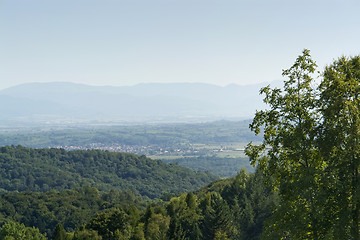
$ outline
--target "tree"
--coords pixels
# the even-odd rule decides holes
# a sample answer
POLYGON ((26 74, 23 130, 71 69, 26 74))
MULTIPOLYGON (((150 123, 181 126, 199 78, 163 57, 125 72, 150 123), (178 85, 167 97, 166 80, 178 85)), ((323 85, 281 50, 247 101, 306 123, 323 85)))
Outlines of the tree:
POLYGON ((311 58, 309 50, 305 49, 295 62, 293 66, 283 71, 283 75, 289 79, 284 82, 284 89, 265 87, 259 91, 265 95, 264 102, 270 107, 266 110, 257 111, 250 127, 257 135, 263 130, 263 142, 259 145, 248 144, 246 151, 253 165, 258 167, 264 174, 268 183, 272 185, 274 189, 279 191, 280 199, 280 206, 271 219, 266 234, 267 238, 280 239, 287 236, 294 238, 319 239, 326 230, 323 226, 321 216, 322 204, 316 193, 320 191, 320 176, 325 165, 316 144, 319 120, 319 115, 317 111, 317 95, 314 86, 314 76, 317 65, 311 58))
POLYGON ((165 240, 168 229, 169 228, 170 218, 169 216, 164 216, 163 214, 159 213, 154 213, 148 221, 144 233, 145 231, 145 238, 149 240, 165 240))
POLYGON ((197 203, 197 197, 192 193, 187 193, 189 194, 184 194, 177 198, 172 198, 170 202, 167 207, 167 210, 170 217, 169 229, 167 235, 167 239, 201 239, 201 233, 199 225, 202 219, 202 215, 200 214, 200 210, 197 203))
POLYGON ((6 239, 27 240, 47 240, 46 235, 41 234, 37 228, 31 227, 26 227, 24 224, 12 221, 9 221, 2 226, 0 230, 0 239, 6 239))
POLYGON ((328 216, 332 221, 334 233, 336 239, 360 239, 359 231, 360 217, 360 176, 359 172, 360 164, 360 62, 360 56, 350 57, 341 57, 332 64, 326 67, 323 76, 323 80, 320 86, 320 107, 323 118, 321 122, 321 141, 320 145, 324 156, 327 160, 326 177, 327 196, 328 216))
POLYGON ((88 239, 97 240, 101 240, 102 238, 102 237, 98 235, 97 231, 93 230, 85 229, 81 229, 83 230, 79 230, 75 231, 74 235, 73 240, 90 240, 88 239))
POLYGON ((60 223, 58 224, 57 224, 53 234, 52 240, 65 240, 66 236, 66 233, 64 229, 62 224, 60 223))
POLYGON ((203 209, 204 221, 203 219, 202 232, 205 239, 215 239, 216 235, 229 237, 233 235, 234 231, 233 216, 230 210, 228 205, 218 192, 210 192, 202 199, 201 208, 203 209))
POLYGON ((132 227, 130 224, 130 220, 128 214, 124 210, 120 209, 115 209, 110 212, 103 212, 99 213, 92 219, 90 221, 86 226, 87 229, 95 230, 103 239, 128 239, 131 237, 132 227))

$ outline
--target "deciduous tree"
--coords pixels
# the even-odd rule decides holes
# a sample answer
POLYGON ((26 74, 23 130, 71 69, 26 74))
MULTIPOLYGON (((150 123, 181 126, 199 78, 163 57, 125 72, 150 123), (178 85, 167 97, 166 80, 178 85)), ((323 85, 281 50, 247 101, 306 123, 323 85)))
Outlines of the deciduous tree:
POLYGON ((258 111, 255 116, 250 126, 252 131, 259 135, 262 129, 264 135, 262 144, 258 145, 249 144, 245 151, 250 157, 252 164, 259 167, 264 173, 268 181, 274 188, 279 190, 281 201, 280 206, 274 215, 268 231, 268 238, 272 236, 275 240, 288 236, 294 238, 319 239, 323 231, 321 216, 321 203, 316 194, 319 190, 320 184, 320 175, 325 166, 316 144, 318 130, 319 116, 317 112, 317 97, 314 85, 314 77, 317 65, 311 58, 309 50, 305 49, 295 62, 293 66, 283 72, 283 76, 287 77, 283 89, 266 87, 261 89, 261 93, 265 95, 264 102, 269 106, 267 110, 258 111))
POLYGON ((327 195, 328 217, 332 221, 334 233, 336 239, 360 239, 359 231, 360 217, 360 176, 359 172, 360 168, 360 56, 350 57, 342 57, 335 61, 330 65, 326 67, 323 76, 323 80, 320 86, 320 107, 322 115, 321 136, 321 145, 322 153, 327 161, 326 178, 327 195))

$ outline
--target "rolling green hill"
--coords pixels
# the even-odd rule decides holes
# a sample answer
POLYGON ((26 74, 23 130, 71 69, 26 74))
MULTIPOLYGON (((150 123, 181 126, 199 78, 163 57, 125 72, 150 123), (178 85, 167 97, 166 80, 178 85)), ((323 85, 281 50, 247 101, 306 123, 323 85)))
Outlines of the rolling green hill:
POLYGON ((216 179, 217 177, 208 173, 200 172, 196 172, 175 164, 166 164, 158 160, 153 160, 146 157, 133 154, 95 150, 87 150, 67 151, 63 149, 35 149, 18 146, 0 147, 0 183, 1 191, 48 191, 52 189, 57 190, 70 189, 85 186, 91 186, 95 187, 101 191, 105 191, 113 189, 120 190, 131 190, 138 194, 151 198, 157 198, 166 193, 175 193, 191 191, 196 189, 216 179))

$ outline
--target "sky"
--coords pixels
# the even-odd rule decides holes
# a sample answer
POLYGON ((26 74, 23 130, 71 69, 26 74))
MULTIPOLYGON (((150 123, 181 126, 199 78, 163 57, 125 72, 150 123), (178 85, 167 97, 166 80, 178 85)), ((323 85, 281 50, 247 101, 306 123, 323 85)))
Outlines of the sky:
POLYGON ((107 85, 120 86, 154 82, 170 83, 175 82, 199 82, 224 86, 230 84, 246 85, 282 79, 282 70, 290 67, 304 48, 309 49, 320 70, 342 55, 351 56, 360 54, 360 1, 338 0, 162 0, 0 0, 0 89, 31 82, 72 82, 93 85, 107 85))

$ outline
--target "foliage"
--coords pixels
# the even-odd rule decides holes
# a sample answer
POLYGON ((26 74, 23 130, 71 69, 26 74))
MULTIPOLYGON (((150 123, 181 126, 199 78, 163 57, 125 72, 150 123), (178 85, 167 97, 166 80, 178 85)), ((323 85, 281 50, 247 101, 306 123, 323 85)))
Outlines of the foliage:
POLYGON ((61 223, 58 223, 55 228, 52 238, 52 240, 65 240, 66 237, 66 233, 61 223))
POLYGON ((264 102, 269 105, 269 109, 257 112, 250 127, 255 133, 264 132, 263 144, 259 145, 248 144, 247 151, 253 164, 263 171, 269 183, 279 192, 280 203, 275 212, 270 219, 264 235, 264 239, 360 239, 360 194, 359 186, 360 150, 359 146, 360 138, 360 100, 360 56, 350 58, 342 57, 326 68, 320 85, 316 89, 312 75, 315 71, 316 64, 310 57, 309 50, 304 50, 302 55, 297 58, 294 65, 282 73, 289 78, 284 83, 284 90, 265 87, 260 91, 265 94, 264 102))
POLYGON ((334 238, 360 239, 360 231, 359 227, 360 221, 360 177, 359 173, 360 167, 360 87, 360 56, 356 56, 350 58, 342 57, 335 61, 330 65, 326 67, 323 76, 323 80, 320 86, 320 111, 323 117, 321 127, 320 148, 328 166, 325 172, 324 186, 326 187, 326 196, 327 216, 332 225, 334 238))
POLYGON ((19 193, 1 193, 0 198, 0 210, 2 222, 11 219, 21 222, 22 226, 32 226, 39 227, 41 232, 45 232, 53 239, 64 239, 68 240, 83 239, 129 239, 133 240, 156 239, 187 239, 191 240, 224 239, 254 240, 259 238, 262 230, 263 222, 269 217, 276 202, 276 196, 264 185, 263 178, 260 172, 248 175, 244 169, 236 178, 219 180, 195 193, 191 192, 185 193, 166 202, 152 200, 147 206, 145 202, 129 193, 112 191, 107 193, 98 192, 95 188, 87 187, 76 190, 68 190, 60 192, 52 191, 44 193, 25 192, 19 193))
POLYGON ((2 225, 2 226, 0 230, 0 235, 1 239, 5 239, 10 240, 10 239, 19 240, 47 240, 46 235, 41 234, 37 228, 31 227, 27 227, 23 224, 17 222, 11 221, 9 221, 2 225))
POLYGON ((319 118, 316 112, 316 98, 312 75, 316 69, 316 64, 311 58, 308 50, 304 50, 302 55, 298 57, 291 68, 283 71, 283 75, 289 77, 284 83, 284 91, 277 88, 271 90, 269 86, 261 89, 261 93, 265 94, 264 102, 269 105, 269 109, 257 112, 250 127, 255 133, 259 133, 263 125, 264 139, 260 146, 248 145, 247 150, 253 165, 257 165, 266 175, 273 185, 278 188, 282 200, 278 212, 274 215, 276 227, 270 235, 278 239, 288 234, 293 237, 305 236, 310 239, 319 237, 321 229, 319 222, 317 211, 321 209, 321 202, 314 197, 320 186, 319 176, 324 168, 323 160, 319 155, 316 140, 319 118), (290 232, 284 234, 284 229, 290 232), (266 155, 262 154, 266 148, 266 155))
POLYGON ((88 239, 95 240, 102 240, 102 237, 98 235, 99 234, 95 231, 93 230, 81 229, 83 230, 79 230, 75 231, 73 238, 69 240, 90 240, 88 239))
POLYGON ((9 146, 0 148, 0 185, 3 191, 41 191, 71 189, 83 186, 93 186, 102 191, 108 191, 112 189, 121 190, 131 190, 138 194, 152 198, 159 197, 166 193, 176 193, 194 190, 210 182, 217 178, 209 173, 195 172, 175 164, 165 164, 159 160, 154 160, 133 154, 95 150, 89 150, 67 151, 63 149, 33 149, 20 146, 9 146))
POLYGON ((27 226, 36 226, 42 232, 46 232, 49 236, 53 236, 52 232, 55 228, 55 233, 61 231, 62 225, 68 231, 73 231, 80 226, 87 223, 97 212, 107 209, 126 208, 136 207, 142 210, 146 205, 144 200, 130 192, 119 192, 114 190, 104 193, 100 193, 96 188, 86 187, 75 190, 68 190, 60 192, 52 191, 44 193, 28 192, 14 193, 4 193, 0 194, 0 205, 1 221, 6 221, 6 219, 11 219, 23 223, 27 226), (57 225, 61 222, 61 226, 57 225))

